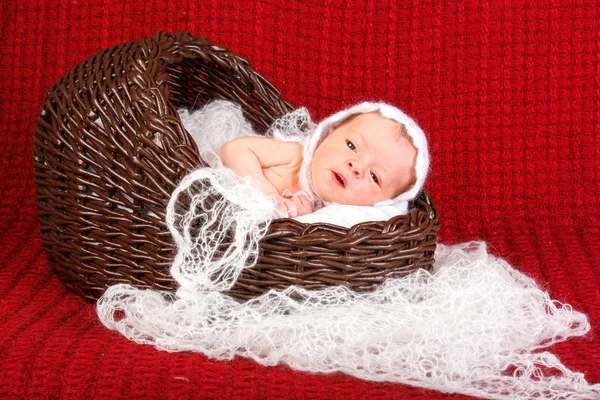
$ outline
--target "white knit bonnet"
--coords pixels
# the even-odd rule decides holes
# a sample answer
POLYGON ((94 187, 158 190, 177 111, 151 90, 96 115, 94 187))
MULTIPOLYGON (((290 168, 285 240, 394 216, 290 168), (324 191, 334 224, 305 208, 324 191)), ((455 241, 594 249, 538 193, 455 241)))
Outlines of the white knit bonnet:
POLYGON ((315 194, 312 184, 310 167, 313 156, 318 146, 332 128, 336 127, 353 115, 378 111, 382 116, 401 123, 412 140, 413 144, 417 151, 417 156, 415 166, 416 179, 414 184, 407 190, 395 198, 377 202, 372 206, 387 206, 414 199, 422 189, 429 169, 429 155, 427 141, 424 133, 415 121, 398 108, 382 102, 363 102, 336 113, 321 121, 310 136, 306 138, 304 145, 302 166, 300 176, 302 186, 315 194))

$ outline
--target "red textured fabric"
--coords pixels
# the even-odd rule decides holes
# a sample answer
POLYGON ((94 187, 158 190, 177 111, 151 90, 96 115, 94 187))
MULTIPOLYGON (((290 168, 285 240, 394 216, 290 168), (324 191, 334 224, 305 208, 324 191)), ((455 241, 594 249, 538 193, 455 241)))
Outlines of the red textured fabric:
POLYGON ((556 298, 589 315, 593 332, 551 348, 569 368, 585 373, 588 382, 600 383, 600 225, 599 210, 600 118, 600 5, 585 1, 535 1, 407 2, 391 0, 219 1, 25 0, 0 2, 0 296, 0 398, 222 398, 425 399, 450 397, 440 393, 401 385, 366 382, 340 374, 314 375, 293 371, 283 366, 265 368, 243 358, 221 363, 197 354, 171 354, 130 342, 99 324, 93 308, 68 292, 53 275, 42 250, 38 230, 31 162, 31 138, 39 106, 49 87, 72 66, 102 48, 151 34, 157 30, 189 30, 243 55, 294 104, 307 106, 318 119, 365 98, 391 101, 417 119, 430 138, 433 163, 428 185, 442 218, 441 241, 448 244, 474 239, 487 240, 492 251, 534 278, 556 298))

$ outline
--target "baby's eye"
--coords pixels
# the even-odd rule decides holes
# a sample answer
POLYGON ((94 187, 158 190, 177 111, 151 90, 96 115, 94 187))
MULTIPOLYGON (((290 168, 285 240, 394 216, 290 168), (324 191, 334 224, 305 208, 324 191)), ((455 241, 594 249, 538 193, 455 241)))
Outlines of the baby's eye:
POLYGON ((379 182, 378 178, 377 177, 374 173, 371 172, 371 176, 374 182, 378 184, 379 182))
POLYGON ((353 151, 357 150, 356 149, 356 148, 352 142, 347 140, 346 143, 349 148, 353 151))

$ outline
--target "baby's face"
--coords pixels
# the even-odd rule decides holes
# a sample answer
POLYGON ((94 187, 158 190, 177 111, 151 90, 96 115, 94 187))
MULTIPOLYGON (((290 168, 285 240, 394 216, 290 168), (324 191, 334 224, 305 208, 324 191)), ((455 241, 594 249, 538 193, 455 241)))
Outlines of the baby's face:
POLYGON ((383 117, 378 111, 359 115, 332 129, 315 151, 311 165, 311 176, 315 191, 324 201, 355 205, 371 205, 380 201, 394 198, 409 188, 415 182, 415 164, 417 152, 412 144, 397 122, 383 117))

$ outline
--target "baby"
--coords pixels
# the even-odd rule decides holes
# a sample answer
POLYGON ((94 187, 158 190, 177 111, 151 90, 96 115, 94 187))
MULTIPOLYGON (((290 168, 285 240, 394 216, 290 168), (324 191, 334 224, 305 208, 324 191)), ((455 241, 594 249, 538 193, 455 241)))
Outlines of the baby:
MULTIPOLYGON (((325 202, 366 206, 397 197, 415 183, 416 176, 415 169, 417 151, 403 125, 397 121, 385 117, 378 111, 352 115, 340 124, 331 128, 315 150, 310 166, 310 178, 315 196, 325 202)), ((308 198, 300 181, 300 172, 303 161, 303 146, 297 142, 286 142, 274 138, 258 137, 244 137, 225 143, 220 152, 223 165, 230 168, 239 176, 248 176, 259 182, 264 193, 277 199, 278 208, 292 218, 313 212, 312 201, 308 198)))
POLYGON ((263 192, 276 199, 279 210, 289 217, 305 223, 325 222, 348 227, 363 221, 384 221, 408 211, 408 204, 422 189, 429 167, 429 155, 425 135, 416 122, 400 110, 388 104, 379 102, 364 102, 338 112, 314 125, 305 109, 299 109, 279 119, 270 129, 266 137, 257 135, 243 115, 240 107, 234 103, 217 100, 192 113, 180 109, 180 114, 184 125, 196 142, 201 156, 211 167, 226 166, 240 176, 248 176, 259 183, 263 192))

